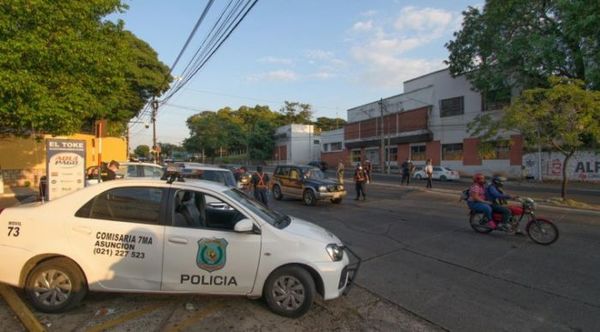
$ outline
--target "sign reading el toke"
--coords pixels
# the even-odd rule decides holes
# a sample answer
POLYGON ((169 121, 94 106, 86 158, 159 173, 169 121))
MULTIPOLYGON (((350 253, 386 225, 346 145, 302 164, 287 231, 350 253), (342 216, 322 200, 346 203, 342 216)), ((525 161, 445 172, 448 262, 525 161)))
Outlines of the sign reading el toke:
POLYGON ((46 151, 47 189, 48 201, 85 187, 85 151, 86 143, 82 140, 54 139, 47 139, 46 144, 46 151))

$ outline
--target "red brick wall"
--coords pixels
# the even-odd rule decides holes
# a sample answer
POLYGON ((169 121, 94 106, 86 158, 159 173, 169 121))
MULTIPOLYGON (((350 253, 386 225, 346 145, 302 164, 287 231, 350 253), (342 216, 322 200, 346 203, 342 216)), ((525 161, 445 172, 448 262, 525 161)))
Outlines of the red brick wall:
POLYGON ((440 165, 441 157, 441 145, 440 141, 432 141, 426 143, 426 158, 432 160, 432 164, 435 165, 440 165))
POLYGON ((407 131, 411 131, 421 129, 427 129, 427 117, 428 107, 422 108, 404 112, 398 114, 398 123, 400 132, 407 131))
POLYGON ((360 123, 356 122, 355 123, 351 123, 346 125, 344 129, 344 136, 345 140, 359 139, 359 124, 360 123))
POLYGON ((478 150, 479 138, 465 138, 463 141, 463 165, 482 165, 481 159, 479 155, 478 150))
POLYGON ((287 145, 279 145, 281 146, 276 146, 273 151, 272 158, 274 160, 286 160, 287 158, 287 145))
POLYGON ((325 161, 330 169, 336 169, 340 159, 343 161, 346 167, 350 167, 351 165, 349 151, 345 149, 346 150, 335 152, 322 152, 321 155, 321 161, 325 161))
POLYGON ((510 159, 510 165, 522 165, 523 147, 523 137, 520 135, 511 135, 510 159))
POLYGON ((389 114, 391 115, 384 116, 384 130, 385 134, 395 134, 396 132, 397 118, 397 114, 389 114))
POLYGON ((408 144, 399 144, 398 147, 397 160, 399 165, 407 159, 409 158, 410 150, 410 145, 408 144))
POLYGON ((360 129, 360 136, 361 138, 365 138, 377 136, 380 134, 377 124, 378 119, 369 119, 371 120, 366 120, 361 122, 360 129))

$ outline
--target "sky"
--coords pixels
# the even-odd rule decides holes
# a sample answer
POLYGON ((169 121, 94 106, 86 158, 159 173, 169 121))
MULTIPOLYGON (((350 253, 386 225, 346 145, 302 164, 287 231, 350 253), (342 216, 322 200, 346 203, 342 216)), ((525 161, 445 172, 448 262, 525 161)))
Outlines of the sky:
MULTIPOLYGON (((444 44, 453 38, 453 32, 460 29, 463 11, 469 6, 480 6, 480 2, 465 0, 420 0, 260 0, 224 44, 188 84, 159 109, 157 120, 157 142, 179 144, 190 135, 185 120, 192 115, 207 110, 215 111, 226 106, 236 109, 241 106, 267 105, 274 111, 281 109, 285 101, 296 101, 312 105, 314 119, 321 116, 346 118, 347 109, 403 92, 403 81, 446 67, 443 62, 449 56, 444 44)), ((168 66, 172 65, 209 0, 123 0, 130 8, 123 13, 112 15, 109 19, 123 19, 126 28, 147 42, 158 53, 159 59, 168 66)), ((176 77, 181 73, 226 4, 226 0, 216 0, 172 74, 176 77)), ((152 130, 136 119, 130 125, 131 147, 152 143, 152 130)))

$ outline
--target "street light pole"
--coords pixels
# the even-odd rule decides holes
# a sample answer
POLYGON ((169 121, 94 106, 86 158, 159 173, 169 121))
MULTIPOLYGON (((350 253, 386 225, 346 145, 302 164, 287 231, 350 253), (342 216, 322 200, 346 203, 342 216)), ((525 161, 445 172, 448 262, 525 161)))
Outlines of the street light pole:
POLYGON ((380 154, 381 172, 383 173, 385 169, 385 151, 384 153, 385 145, 384 121, 383 106, 383 99, 381 98, 379 102, 380 110, 380 121, 381 125, 380 126, 381 130, 380 139, 380 143, 381 147, 380 154))

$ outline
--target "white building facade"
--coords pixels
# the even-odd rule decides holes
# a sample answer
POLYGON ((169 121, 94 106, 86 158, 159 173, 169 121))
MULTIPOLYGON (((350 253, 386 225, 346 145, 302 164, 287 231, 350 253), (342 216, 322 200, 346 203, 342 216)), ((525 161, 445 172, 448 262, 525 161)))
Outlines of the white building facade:
POLYGON ((460 171, 465 175, 481 172, 488 175, 501 173, 510 176, 518 176, 522 165, 523 143, 521 136, 505 132, 490 151, 484 154, 480 153, 478 138, 470 136, 467 126, 476 116, 487 113, 497 116, 502 105, 484 103, 480 93, 476 92, 464 76, 452 78, 447 68, 421 76, 404 82, 404 93, 352 108, 347 111, 348 123, 344 129, 344 153, 340 153, 335 157, 345 157, 349 164, 368 160, 378 168, 390 166, 395 167, 410 158, 417 165, 423 165, 427 159, 431 159, 434 165, 446 166, 460 171))
POLYGON ((308 162, 320 159, 320 152, 321 144, 320 135, 316 133, 314 125, 306 125, 292 124, 277 128, 275 132, 275 138, 276 142, 272 157, 273 162, 277 164, 307 164, 308 162))

